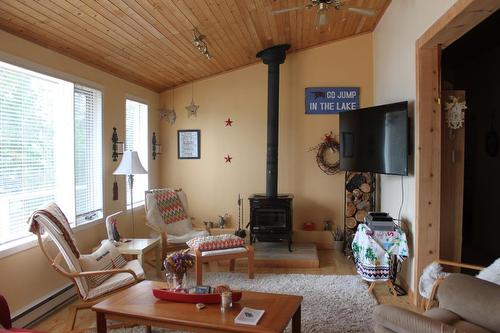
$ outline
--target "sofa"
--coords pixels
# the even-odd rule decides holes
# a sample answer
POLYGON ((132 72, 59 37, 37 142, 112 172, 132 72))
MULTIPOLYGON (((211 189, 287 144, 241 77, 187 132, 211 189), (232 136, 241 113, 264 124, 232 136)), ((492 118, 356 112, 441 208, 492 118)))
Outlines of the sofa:
POLYGON ((14 332, 21 333, 19 332, 28 333, 44 333, 39 331, 27 329, 19 328, 14 328, 12 327, 12 323, 10 315, 10 310, 7 302, 5 298, 0 293, 0 333, 14 332))
POLYGON ((381 333, 395 332, 400 333, 437 333, 458 332, 478 333, 495 332, 500 333, 500 285, 495 284, 472 276, 457 273, 449 275, 439 286, 436 297, 440 307, 431 309, 421 314, 391 305, 379 305, 374 309, 375 333, 381 333))

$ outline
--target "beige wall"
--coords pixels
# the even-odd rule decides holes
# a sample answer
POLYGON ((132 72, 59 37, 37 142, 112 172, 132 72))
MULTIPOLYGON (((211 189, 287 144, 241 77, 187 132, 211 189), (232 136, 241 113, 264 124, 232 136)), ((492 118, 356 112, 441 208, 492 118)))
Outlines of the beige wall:
MULTIPOLYGON (((105 215, 116 211, 125 209, 125 177, 117 176, 120 192, 118 201, 111 201, 113 180, 112 173, 119 163, 111 161, 111 136, 113 127, 117 127, 120 139, 124 139, 125 129, 125 112, 124 107, 126 98, 136 98, 149 104, 150 113, 149 122, 149 137, 153 131, 158 131, 158 108, 159 94, 141 87, 29 42, 0 30, 0 60, 8 62, 50 75, 71 81, 91 85, 101 89, 103 93, 103 151, 104 173, 104 209, 105 215)), ((51 269, 39 249, 35 247, 0 260, 0 293, 5 295, 11 306, 11 310, 15 311, 65 284, 67 280, 63 279, 51 269)), ((88 250, 106 237, 105 229, 102 222, 89 228, 78 232, 77 239, 82 250, 88 250)), ((151 186, 156 186, 158 182, 159 161, 153 161, 150 157, 149 166, 149 177, 151 186)), ((145 235, 149 232, 144 227, 140 227, 143 213, 143 209, 139 208, 136 220, 136 236, 145 235)), ((121 233, 125 236, 131 236, 131 225, 126 216, 121 222, 121 233)))
MULTIPOLYGON (((217 222, 217 216, 227 212, 233 216, 231 224, 237 223, 237 197, 240 192, 245 199, 245 224, 248 220, 248 196, 253 193, 265 192, 267 89, 267 66, 260 63, 194 83, 194 101, 200 105, 197 118, 188 118, 184 107, 191 101, 191 84, 175 88, 175 109, 177 113, 176 124, 161 123, 161 140, 163 152, 161 156, 161 186, 182 187, 188 195, 191 213, 199 223, 207 219, 217 222), (201 129, 201 160, 177 160, 177 129, 201 129), (224 164, 224 157, 227 153, 234 157, 231 164, 224 164), (225 127, 225 121, 229 116, 234 122, 232 127, 225 127)), ((319 223, 328 218, 343 227, 344 173, 333 176, 325 175, 317 166, 314 152, 308 152, 309 148, 321 142, 324 134, 332 131, 338 135, 338 115, 304 115, 304 88, 311 87, 360 86, 361 106, 372 105, 373 80, 372 75, 372 36, 367 34, 288 55, 285 63, 281 68, 279 151, 279 193, 294 193, 294 228, 299 229, 306 220, 319 223)), ((315 233, 314 241, 327 243, 332 239, 328 233, 315 233)), ((161 95, 161 105, 171 107, 171 90, 161 95)))
MULTIPOLYGON (((411 106, 410 117, 413 118, 414 106, 416 94, 416 67, 415 42, 440 16, 454 4, 457 0, 440 0, 432 1, 410 0, 396 0, 391 3, 375 30, 373 34, 374 88, 374 104, 384 104, 404 100, 409 100, 411 106)), ((381 210, 389 212, 393 216, 397 216, 401 201, 401 179, 397 176, 380 176, 380 183, 381 193, 380 198, 381 210)), ((409 231, 410 245, 413 245, 413 233, 415 229, 415 205, 416 201, 415 192, 414 161, 412 156, 410 164, 410 175, 403 179, 405 194, 405 203, 403 207, 402 216, 409 231)), ((410 249, 410 257, 405 266, 403 274, 412 289, 416 290, 416 281, 412 281, 413 249, 410 249)))

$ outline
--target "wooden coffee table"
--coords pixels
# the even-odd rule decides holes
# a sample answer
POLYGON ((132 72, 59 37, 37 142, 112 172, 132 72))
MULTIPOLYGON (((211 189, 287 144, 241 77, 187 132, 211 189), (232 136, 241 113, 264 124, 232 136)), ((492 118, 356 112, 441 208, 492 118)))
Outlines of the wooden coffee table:
POLYGON ((209 304, 203 310, 197 310, 195 304, 170 302, 157 299, 152 294, 152 289, 165 287, 165 283, 152 281, 144 281, 111 296, 107 299, 93 306, 92 310, 96 312, 97 320, 97 333, 107 333, 106 320, 108 319, 146 326, 163 327, 194 332, 250 332, 257 333, 266 332, 270 333, 282 332, 292 319, 292 333, 300 333, 301 327, 301 308, 302 296, 298 296, 244 291, 242 298, 239 302, 235 303, 230 311, 222 313, 219 304, 209 304), (256 326, 234 324, 234 319, 245 306, 266 311, 256 326))

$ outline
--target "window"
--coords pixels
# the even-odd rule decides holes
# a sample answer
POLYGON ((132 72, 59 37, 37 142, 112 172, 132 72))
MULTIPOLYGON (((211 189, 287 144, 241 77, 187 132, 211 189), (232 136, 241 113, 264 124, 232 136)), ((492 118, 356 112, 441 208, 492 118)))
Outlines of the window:
POLYGON ((75 85, 74 92, 74 99, 75 147, 75 207, 77 224, 97 218, 102 217, 103 199, 102 168, 102 126, 101 121, 102 115, 101 108, 102 104, 101 99, 101 92, 97 90, 79 85, 75 85))
MULTIPOLYGON (((148 170, 148 105, 135 101, 127 99, 126 102, 126 130, 125 149, 137 151, 141 162, 145 169, 148 170)), ((142 204, 144 201, 145 192, 148 188, 148 174, 140 174, 134 176, 133 193, 133 205, 142 204)), ((131 206, 130 189, 127 181, 127 206, 131 206)))
POLYGON ((54 201, 61 207, 73 225, 80 222, 76 217, 102 209, 102 201, 101 148, 97 146, 101 130, 100 92, 81 87, 76 87, 69 82, 0 62, 0 244, 19 239, 29 235, 26 222, 30 214, 43 204, 54 201), (82 91, 91 91, 94 97, 94 102, 89 102, 83 107, 82 91), (85 199, 92 197, 90 204, 81 205, 85 199), (90 129, 94 137, 88 139, 87 134, 90 129), (100 188, 100 193, 95 198, 96 188, 100 188))

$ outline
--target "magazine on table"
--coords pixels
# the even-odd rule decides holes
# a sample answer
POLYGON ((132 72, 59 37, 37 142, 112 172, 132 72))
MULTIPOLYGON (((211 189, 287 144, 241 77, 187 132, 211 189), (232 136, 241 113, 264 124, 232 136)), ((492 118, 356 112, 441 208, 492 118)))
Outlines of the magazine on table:
POLYGON ((253 325, 257 325, 258 322, 263 315, 265 311, 263 310, 254 309, 246 307, 244 307, 235 319, 234 322, 237 324, 253 325))

